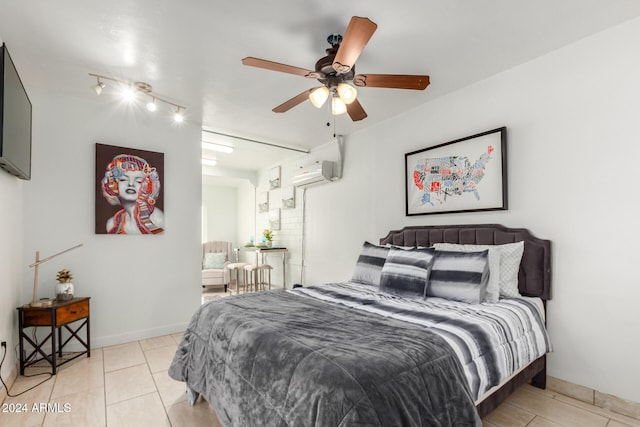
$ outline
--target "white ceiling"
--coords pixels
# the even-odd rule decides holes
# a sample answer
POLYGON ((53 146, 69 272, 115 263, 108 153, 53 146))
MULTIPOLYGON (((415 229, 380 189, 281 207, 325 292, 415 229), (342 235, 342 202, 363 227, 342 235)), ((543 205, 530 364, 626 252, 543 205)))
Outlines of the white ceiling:
MULTIPOLYGON (((112 0, 104 2, 81 0, 0 0, 0 39, 7 43, 26 87, 39 87, 82 97, 95 96, 88 87, 96 82, 87 73, 103 74, 130 81, 143 81, 152 85, 155 94, 187 107, 185 119, 215 132, 308 149, 331 140, 334 130, 326 109, 316 110, 308 101, 283 114, 272 113, 271 109, 317 83, 294 75, 243 66, 240 59, 251 56, 309 69, 325 54, 327 35, 344 32, 351 16, 369 17, 379 27, 357 62, 358 73, 429 74, 432 84, 424 91, 360 88, 358 97, 369 117, 354 124, 346 114, 335 118, 336 133, 348 135, 441 96, 597 32, 640 15, 639 0, 405 0, 396 2, 373 0, 273 0, 269 1, 247 0, 222 1, 206 0, 112 0)), ((227 157, 229 167, 254 167, 249 157, 227 157)))

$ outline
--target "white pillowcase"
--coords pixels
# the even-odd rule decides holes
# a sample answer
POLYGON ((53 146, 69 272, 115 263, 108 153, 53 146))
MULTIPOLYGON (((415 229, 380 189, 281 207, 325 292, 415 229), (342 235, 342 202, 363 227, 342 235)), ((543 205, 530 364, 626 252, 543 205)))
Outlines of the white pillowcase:
POLYGON ((433 246, 437 249, 473 252, 489 249, 489 264, 490 276, 485 297, 485 302, 497 302, 499 297, 521 297, 518 288, 518 273, 524 249, 524 241, 499 245, 449 244, 451 243, 435 243, 433 246))
POLYGON ((524 250, 524 241, 514 243, 499 245, 501 257, 500 258, 500 295, 507 297, 520 297, 521 295, 518 289, 518 276, 520 265, 524 250))

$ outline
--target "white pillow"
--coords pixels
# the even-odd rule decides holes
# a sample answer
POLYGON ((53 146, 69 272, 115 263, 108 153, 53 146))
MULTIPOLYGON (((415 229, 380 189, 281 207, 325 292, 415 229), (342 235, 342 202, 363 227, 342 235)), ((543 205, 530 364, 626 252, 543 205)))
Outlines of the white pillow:
POLYGON ((524 249, 524 241, 499 245, 484 245, 462 244, 438 243, 434 244, 435 249, 466 251, 481 251, 489 248, 489 262, 490 276, 485 298, 486 302, 495 302, 498 300, 497 295, 501 297, 521 297, 518 288, 518 273, 524 249), (496 258, 499 259, 498 275, 494 274, 496 270, 496 258), (498 282, 498 290, 496 295, 496 279, 498 282))
POLYGON ((500 295, 507 297, 519 297, 521 296, 518 289, 518 274, 524 249, 524 241, 514 243, 499 245, 501 257, 500 258, 500 295))

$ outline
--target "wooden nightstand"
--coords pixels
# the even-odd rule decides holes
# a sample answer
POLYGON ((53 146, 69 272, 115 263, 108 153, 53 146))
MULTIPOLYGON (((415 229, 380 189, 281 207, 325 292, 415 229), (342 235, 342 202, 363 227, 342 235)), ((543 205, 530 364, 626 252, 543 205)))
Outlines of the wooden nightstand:
POLYGON ((81 297, 61 302, 57 301, 48 307, 32 307, 28 304, 17 308, 19 321, 20 374, 24 375, 25 368, 44 359, 52 366, 52 374, 56 375, 57 367, 85 354, 90 358, 90 310, 89 297, 81 297), (74 337, 84 346, 85 350, 61 362, 57 358, 63 356, 63 347, 74 337), (39 344, 35 343, 24 328, 50 327, 50 334, 39 344), (42 347, 51 340, 51 354, 46 354, 42 347), (63 327, 72 334, 62 342, 62 331, 63 327), (33 349, 27 356, 25 352, 25 340, 33 349), (77 328, 73 329, 69 325, 75 322, 84 320, 77 328), (77 333, 85 326, 85 341, 77 333), (43 357, 32 360, 38 353, 43 357))

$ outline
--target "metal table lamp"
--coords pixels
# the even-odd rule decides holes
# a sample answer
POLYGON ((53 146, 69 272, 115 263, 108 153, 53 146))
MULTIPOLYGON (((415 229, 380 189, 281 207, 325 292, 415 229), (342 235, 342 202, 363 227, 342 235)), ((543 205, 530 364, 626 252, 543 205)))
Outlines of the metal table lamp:
POLYGON ((34 268, 34 275, 33 296, 32 300, 30 304, 31 307, 48 307, 52 305, 55 299, 45 299, 39 300, 37 295, 38 293, 38 269, 39 265, 44 263, 62 254, 70 251, 79 247, 83 246, 83 244, 80 244, 64 250, 41 260, 39 251, 36 251, 35 258, 35 262, 28 266, 34 268))

